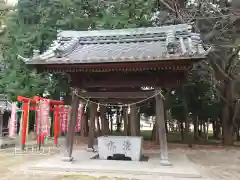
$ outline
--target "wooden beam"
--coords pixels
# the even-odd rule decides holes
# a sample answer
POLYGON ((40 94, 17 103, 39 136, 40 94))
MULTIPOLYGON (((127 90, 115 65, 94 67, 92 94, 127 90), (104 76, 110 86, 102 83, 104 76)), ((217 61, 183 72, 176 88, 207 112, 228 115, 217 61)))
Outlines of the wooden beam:
POLYGON ((90 92, 82 93, 84 92, 79 93, 79 95, 85 98, 94 99, 144 99, 154 95, 154 92, 152 91, 141 91, 137 92, 90 92))
POLYGON ((160 84, 156 82, 147 81, 149 82, 145 81, 140 81, 140 80, 138 81, 90 81, 83 84, 82 87, 94 88, 99 87, 113 88, 130 87, 137 87, 148 86, 152 86, 156 84, 160 84))
MULTIPOLYGON (((130 104, 141 101, 142 100, 144 99, 90 99, 96 102, 98 102, 102 104, 109 104, 118 106, 122 104, 123 105, 130 104)), ((138 103, 138 105, 143 105, 145 103, 150 101, 151 100, 147 100, 145 101, 141 102, 143 103, 138 103)))
POLYGON ((129 88, 139 88, 145 86, 150 86, 173 87, 180 83, 185 79, 184 73, 158 73, 160 74, 151 75, 147 74, 136 77, 133 77, 125 75, 126 76, 112 78, 111 76, 116 76, 113 74, 107 74, 103 76, 99 75, 98 77, 94 77, 82 79, 78 79, 82 76, 72 76, 72 86, 75 86, 87 88, 124 88, 122 87, 129 88))
POLYGON ((151 72, 147 72, 121 73, 118 72, 114 73, 70 73, 72 86, 74 86, 86 88, 122 88, 139 88, 143 86, 148 86, 169 87, 175 87, 175 86, 186 78, 184 70, 183 72, 175 72, 169 71, 155 72, 149 71, 151 72))
POLYGON ((139 70, 143 71, 151 69, 155 70, 164 69, 182 70, 186 70, 193 64, 194 60, 198 61, 204 58, 194 58, 194 57, 190 59, 185 57, 175 57, 174 59, 170 60, 171 59, 161 60, 153 60, 126 62, 123 63, 121 62, 96 63, 84 63, 76 64, 78 63, 70 64, 72 63, 52 64, 39 64, 37 68, 40 69, 40 68, 44 70, 44 71, 53 72, 78 72, 85 71, 89 70, 94 72, 94 70, 99 72, 100 71, 124 71, 128 70, 133 71, 139 70))

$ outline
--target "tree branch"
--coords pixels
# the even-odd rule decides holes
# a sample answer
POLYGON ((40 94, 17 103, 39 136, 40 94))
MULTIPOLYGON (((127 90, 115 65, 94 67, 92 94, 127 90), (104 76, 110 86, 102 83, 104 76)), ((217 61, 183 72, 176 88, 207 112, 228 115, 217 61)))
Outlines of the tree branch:
POLYGON ((174 9, 167 3, 163 0, 158 0, 163 4, 170 10, 175 13, 176 13, 175 9, 174 9))
POLYGON ((240 47, 239 47, 234 51, 235 52, 231 54, 229 58, 229 61, 227 62, 229 62, 227 67, 226 68, 225 72, 230 73, 231 69, 235 67, 234 66, 233 62, 236 57, 237 59, 240 49, 240 47))
MULTIPOLYGON (((210 58, 213 60, 210 60, 210 62, 215 72, 215 74, 218 78, 219 77, 220 80, 228 80, 232 78, 225 72, 223 68, 222 68, 215 62, 216 56, 218 54, 214 53, 213 52, 214 56, 215 57, 210 58)), ((209 55, 211 55, 210 53, 209 55)))
POLYGON ((181 14, 180 13, 176 3, 174 3, 175 9, 175 11, 179 19, 182 23, 186 23, 185 22, 183 19, 181 14))

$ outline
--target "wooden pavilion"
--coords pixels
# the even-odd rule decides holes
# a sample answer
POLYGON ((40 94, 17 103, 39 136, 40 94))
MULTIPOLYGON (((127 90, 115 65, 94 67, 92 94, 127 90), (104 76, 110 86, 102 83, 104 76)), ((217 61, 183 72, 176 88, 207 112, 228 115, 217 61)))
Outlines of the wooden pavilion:
POLYGON ((0 138, 4 136, 7 136, 9 131, 8 127, 9 121, 10 116, 12 107, 7 96, 8 95, 2 94, 0 94, 0 138))
MULTIPOLYGON (((40 55, 38 51, 34 51, 34 56, 29 59, 23 58, 28 65, 36 67, 41 72, 61 72, 66 73, 71 77, 72 97, 72 111, 69 124, 69 131, 66 142, 66 155, 65 160, 72 160, 72 153, 75 123, 80 96, 99 103, 123 105, 121 106, 125 107, 130 103, 132 111, 136 110, 136 105, 134 102, 148 98, 155 94, 156 108, 156 124, 159 130, 161 153, 161 162, 168 165, 167 145, 163 113, 164 108, 162 103, 163 99, 160 92, 161 88, 170 87, 174 87, 182 84, 187 77, 188 72, 191 68, 194 62, 204 60, 207 54, 203 48, 201 42, 200 35, 191 32, 191 27, 185 24, 167 26, 129 29, 82 31, 65 31, 59 32, 57 39, 47 51, 40 55), (145 89, 142 87, 151 87, 145 89)), ((89 140, 92 141, 94 136, 95 120, 97 104, 89 102, 90 120, 89 140)), ((131 135, 135 135, 133 126, 131 126, 131 135)), ((130 121, 134 121, 134 116, 133 114, 130 121)))

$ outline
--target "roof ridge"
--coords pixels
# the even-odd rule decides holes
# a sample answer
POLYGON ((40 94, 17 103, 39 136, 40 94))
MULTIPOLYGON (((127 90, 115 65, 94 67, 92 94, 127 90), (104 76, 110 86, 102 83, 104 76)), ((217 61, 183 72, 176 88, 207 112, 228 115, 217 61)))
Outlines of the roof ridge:
MULTIPOLYGON (((44 63, 53 63, 51 62, 59 63, 58 61, 64 60, 69 63, 103 62, 114 62, 119 60, 124 61, 133 61, 133 59, 140 59, 142 58, 146 60, 145 55, 148 60, 153 59, 171 59, 176 56, 187 58, 199 57, 204 58, 206 53, 201 45, 202 41, 201 42, 200 34, 191 32, 191 26, 184 24, 177 25, 158 27, 128 29, 112 30, 88 31, 63 31, 58 34, 58 37, 47 51, 40 55, 35 56, 30 60, 32 61, 44 63)), ((30 64, 32 62, 26 62, 30 64)))
POLYGON ((63 38, 80 37, 80 38, 89 37, 114 37, 112 36, 120 37, 118 36, 138 35, 155 34, 164 33, 168 31, 181 32, 185 31, 189 31, 189 25, 185 24, 180 24, 176 25, 164 26, 158 27, 132 28, 124 29, 104 30, 99 30, 81 31, 77 31, 67 30, 59 31, 58 37, 59 36, 63 38))

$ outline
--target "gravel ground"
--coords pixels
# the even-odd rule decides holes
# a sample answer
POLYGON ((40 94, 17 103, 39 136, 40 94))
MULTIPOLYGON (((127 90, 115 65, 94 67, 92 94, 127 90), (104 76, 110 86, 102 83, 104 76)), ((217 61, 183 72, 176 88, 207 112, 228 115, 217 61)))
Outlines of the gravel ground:
MULTIPOLYGON (((38 153, 29 151, 22 154, 18 153, 14 154, 14 149, 8 149, 0 151, 0 180, 49 180, 112 180, 125 180, 121 178, 99 177, 101 178, 77 174, 79 175, 63 174, 37 173, 29 172, 24 172, 20 170, 19 166, 25 163, 32 162, 45 158, 49 157, 53 154, 59 153, 61 148, 52 148, 50 154, 47 149, 44 153, 38 153)), ((202 180, 240 180, 240 150, 236 149, 232 149, 224 150, 225 149, 217 150, 182 150, 182 149, 178 151, 180 153, 184 151, 192 162, 196 164, 196 168, 201 172, 204 178, 202 180)), ((159 177, 154 179, 163 180, 186 180, 184 179, 174 178, 172 177, 159 177)), ((190 180, 192 179, 185 179, 190 180)))
POLYGON ((231 149, 227 150, 206 150, 194 151, 187 153, 189 155, 187 155, 190 160, 196 164, 199 169, 200 172, 209 177, 213 180, 239 180, 240 178, 240 150, 236 149, 231 149))
POLYGON ((52 155, 60 152, 60 148, 54 148, 53 150, 52 148, 50 154, 46 149, 46 153, 42 153, 38 152, 38 153, 30 151, 22 153, 18 152, 14 154, 14 148, 10 149, 8 149, 0 151, 0 180, 53 180, 124 180, 121 178, 99 177, 95 177, 84 175, 79 174, 75 175, 67 174, 69 175, 59 174, 46 173, 38 172, 39 173, 33 172, 23 172, 19 167, 25 163, 29 163, 31 162, 33 163, 38 160, 49 157, 52 155))

